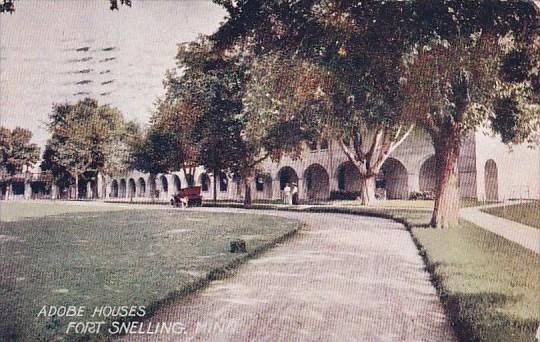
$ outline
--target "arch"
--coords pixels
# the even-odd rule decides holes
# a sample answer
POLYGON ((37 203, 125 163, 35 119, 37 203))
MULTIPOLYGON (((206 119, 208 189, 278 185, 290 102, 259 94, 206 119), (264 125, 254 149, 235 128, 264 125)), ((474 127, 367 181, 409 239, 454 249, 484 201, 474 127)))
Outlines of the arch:
POLYGON ((281 168, 278 172, 278 176, 280 183, 280 190, 283 190, 287 184, 291 185, 293 183, 298 183, 298 177, 296 172, 292 167, 286 166, 281 168))
POLYGON ((408 177, 406 168, 399 160, 392 158, 388 158, 383 164, 377 178, 377 188, 384 188, 385 190, 387 199, 408 199, 408 177))
POLYGON ((136 184, 134 179, 132 178, 131 177, 128 181, 128 197, 131 198, 135 197, 136 193, 136 184))
POLYGON ((254 180, 255 182, 255 191, 258 193, 262 194, 263 197, 268 198, 272 198, 272 179, 270 175, 266 174, 257 174, 254 180))
POLYGON ((169 189, 168 181, 165 175, 161 175, 159 178, 160 182, 160 192, 164 193, 164 194, 168 193, 169 189))
POLYGON ((202 173, 199 178, 199 182, 201 186, 201 191, 206 192, 208 192, 210 187, 210 180, 209 176, 205 173, 202 173))
POLYGON ((17 180, 12 183, 12 195, 17 196, 23 196, 25 192, 25 185, 24 181, 21 181, 17 180))
POLYGON ((145 197, 146 193, 146 183, 144 179, 145 178, 140 177, 137 181, 137 197, 145 197))
POLYGON ((438 180, 436 160, 434 155, 425 160, 422 164, 419 174, 419 191, 430 191, 435 192, 438 180))
POLYGON ((499 198, 498 193, 498 171, 496 163, 493 159, 488 159, 485 164, 485 193, 487 201, 498 201, 499 198))
POLYGON ((329 177, 328 173, 324 167, 319 164, 312 164, 304 171, 304 176, 305 184, 307 192, 307 198, 311 200, 316 200, 327 199, 329 196, 329 177))
POLYGON ((111 184, 110 197, 115 198, 117 198, 119 195, 119 187, 117 179, 113 180, 111 184))
POLYGON ((157 190, 156 179, 155 175, 150 175, 148 179, 148 186, 151 199, 152 198, 156 197, 157 193, 157 190))
POLYGON ((84 193, 83 197, 87 198, 88 199, 94 199, 98 197, 97 190, 97 183, 95 179, 90 179, 86 181, 86 184, 84 189, 84 193))
MULTIPOLYGON (((39 181, 34 181, 30 184, 32 192, 32 198, 45 198, 50 195, 51 191, 50 192, 51 188, 50 186, 46 181, 38 180, 39 181)), ((1 196, 2 192, 0 192, 0 198, 3 197, 1 196)))
POLYGON ((126 190, 127 186, 126 185, 126 181, 125 179, 121 179, 119 185, 119 197, 121 198, 125 198, 126 196, 126 190))
POLYGON ((357 167, 350 161, 346 161, 339 165, 337 171, 338 189, 341 191, 354 192, 360 190, 360 173, 357 167))
POLYGON ((219 181, 219 191, 223 192, 227 192, 228 190, 228 185, 229 183, 228 178, 226 174, 220 171, 218 179, 219 181))
POLYGON ((173 190, 174 194, 176 194, 180 192, 181 188, 181 181, 179 176, 175 174, 173 176, 173 190))

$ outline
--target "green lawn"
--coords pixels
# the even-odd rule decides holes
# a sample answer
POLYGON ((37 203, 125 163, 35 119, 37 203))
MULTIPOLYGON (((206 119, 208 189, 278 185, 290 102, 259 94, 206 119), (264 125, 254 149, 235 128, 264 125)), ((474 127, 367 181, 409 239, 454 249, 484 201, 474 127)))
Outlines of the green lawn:
POLYGON ((6 221, 4 222, 14 221, 25 218, 38 217, 68 213, 89 212, 99 212, 117 210, 123 210, 112 205, 106 208, 101 206, 90 205, 89 203, 79 202, 70 203, 66 201, 44 202, 7 201, 0 201, 0 221, 6 221))
POLYGON ((428 265, 436 276, 443 301, 448 310, 462 341, 471 341, 494 342, 498 341, 529 342, 534 341, 534 337, 540 321, 540 260, 535 253, 505 239, 466 222, 462 222, 460 228, 441 230, 414 228, 412 232, 420 244, 425 248, 428 265))
POLYGON ((89 313, 81 318, 36 317, 43 305, 84 305, 88 312, 102 305, 117 306, 145 305, 148 313, 223 274, 224 269, 236 265, 248 255, 228 253, 228 242, 234 238, 246 239, 249 254, 269 246, 278 239, 298 228, 299 224, 294 221, 263 215, 202 213, 177 210, 130 210, 109 212, 82 212, 42 218, 33 218, 12 222, 0 222, 0 341, 10 340, 33 341, 71 340, 81 336, 64 334, 69 320, 93 321, 89 313))
POLYGON ((488 208, 481 210, 489 214, 504 218, 527 225, 533 227, 540 228, 540 201, 531 201, 533 202, 514 204, 510 205, 501 207, 488 208))
MULTIPOLYGON (((433 210, 434 204, 434 200, 384 200, 380 201, 375 201, 370 204, 369 208, 377 209, 378 208, 385 209, 402 208, 422 210, 433 210)), ((341 207, 363 207, 359 200, 337 200, 321 203, 324 204, 341 207)), ((468 207, 479 206, 485 203, 471 198, 462 198, 460 204, 462 208, 468 207)))

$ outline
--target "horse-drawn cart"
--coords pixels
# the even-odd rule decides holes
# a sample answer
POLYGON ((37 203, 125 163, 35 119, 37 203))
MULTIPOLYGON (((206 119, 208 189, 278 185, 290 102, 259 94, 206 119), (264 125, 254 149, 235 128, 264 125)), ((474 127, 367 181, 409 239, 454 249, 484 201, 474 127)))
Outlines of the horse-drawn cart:
POLYGON ((175 195, 173 195, 170 202, 173 207, 196 206, 201 206, 202 202, 201 187, 199 186, 193 186, 195 187, 190 187, 182 189, 175 195))

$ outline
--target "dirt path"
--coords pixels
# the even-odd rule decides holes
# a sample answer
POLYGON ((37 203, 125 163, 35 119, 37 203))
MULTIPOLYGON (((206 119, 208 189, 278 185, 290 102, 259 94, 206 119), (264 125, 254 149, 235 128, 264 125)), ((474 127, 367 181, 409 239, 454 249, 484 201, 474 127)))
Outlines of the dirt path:
MULTIPOLYGON (((145 324, 178 322, 186 330, 181 334, 130 334, 123 340, 144 341, 356 341, 392 342, 399 341, 456 341, 441 305, 408 232, 399 224, 386 220, 335 214, 307 214, 287 212, 269 212, 270 214, 300 219, 310 225, 294 238, 240 267, 234 275, 222 281, 215 281, 206 289, 162 310, 145 324)), ((215 211, 241 212, 236 209, 201 209, 215 211)))

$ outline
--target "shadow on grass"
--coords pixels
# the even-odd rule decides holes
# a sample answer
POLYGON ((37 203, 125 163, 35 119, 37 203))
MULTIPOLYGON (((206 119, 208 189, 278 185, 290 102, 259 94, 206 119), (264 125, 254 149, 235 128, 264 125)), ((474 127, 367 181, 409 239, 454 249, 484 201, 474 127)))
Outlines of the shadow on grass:
POLYGON ((521 319, 505 313, 497 309, 506 305, 518 302, 519 298, 512 297, 501 293, 492 292, 468 293, 456 293, 451 295, 447 295, 441 292, 441 299, 446 308, 451 320, 454 330, 461 341, 481 342, 488 341, 493 341, 532 342, 538 325, 538 321, 531 319, 521 319), (475 319, 471 321, 470 316, 474 315, 475 319))

